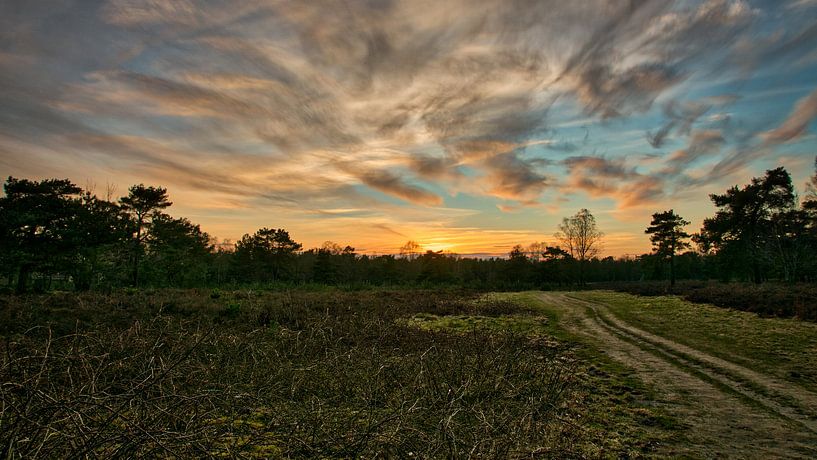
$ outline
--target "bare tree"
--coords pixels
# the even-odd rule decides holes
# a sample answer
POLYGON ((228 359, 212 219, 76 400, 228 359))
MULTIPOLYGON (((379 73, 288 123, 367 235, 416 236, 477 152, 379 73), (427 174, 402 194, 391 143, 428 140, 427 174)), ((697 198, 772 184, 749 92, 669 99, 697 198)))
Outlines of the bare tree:
POLYGON ((601 248, 601 240, 603 236, 602 232, 598 230, 595 218, 587 209, 581 209, 578 213, 571 217, 563 219, 562 223, 558 226, 559 230, 555 235, 568 250, 571 256, 579 262, 579 284, 584 285, 584 274, 586 261, 596 256, 599 252, 601 248))
POLYGON ((106 191, 105 200, 110 202, 114 202, 114 197, 116 193, 117 188, 116 184, 107 181, 106 186, 106 191))
POLYGON ((331 255, 339 255, 343 253, 343 247, 336 243, 332 241, 325 241, 322 246, 319 250, 323 251, 331 255))
POLYGON ((418 243, 412 240, 407 241, 400 249, 400 255, 410 260, 414 260, 418 255, 420 253, 421 247, 418 243))
POLYGON ((529 259, 535 262, 543 261, 548 247, 546 241, 541 242, 534 242, 529 245, 526 250, 526 254, 529 259))

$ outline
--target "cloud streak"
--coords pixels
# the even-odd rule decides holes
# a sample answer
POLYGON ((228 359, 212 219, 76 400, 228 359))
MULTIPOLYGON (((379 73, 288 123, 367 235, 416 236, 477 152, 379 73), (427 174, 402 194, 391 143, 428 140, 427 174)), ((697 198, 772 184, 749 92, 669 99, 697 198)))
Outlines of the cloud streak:
POLYGON ((659 177, 641 173, 634 167, 627 166, 623 160, 618 159, 612 160, 604 157, 590 156, 576 156, 565 159, 563 163, 568 171, 568 177, 562 188, 569 193, 580 190, 594 197, 611 197, 616 199, 619 208, 624 209, 656 202, 664 197, 664 183, 659 177))
POLYGON ((786 120, 778 127, 763 134, 763 138, 767 144, 780 143, 798 139, 806 133, 809 123, 817 117, 817 89, 798 101, 794 108, 786 120))
POLYGON ((689 183, 688 171, 703 163, 716 166, 706 179, 710 182, 774 152, 778 145, 806 138, 817 109, 815 92, 766 120, 745 108, 741 92, 777 69, 787 69, 813 88, 817 83, 807 76, 817 38, 815 11, 808 3, 731 0, 634 0, 617 3, 599 0, 379 0, 315 1, 253 0, 238 3, 221 0, 101 0, 97 2, 38 2, 11 0, 0 3, 0 152, 29 149, 58 152, 111 171, 130 172, 196 193, 218 195, 241 206, 301 207, 316 215, 331 209, 367 209, 376 216, 418 208, 441 210, 460 200, 474 202, 472 212, 514 211, 514 215, 560 207, 559 192, 583 191, 592 200, 613 200, 615 208, 629 208, 666 196, 672 187, 689 183), (711 116, 730 117, 730 126, 709 121, 711 116), (653 152, 652 166, 632 160, 653 152))

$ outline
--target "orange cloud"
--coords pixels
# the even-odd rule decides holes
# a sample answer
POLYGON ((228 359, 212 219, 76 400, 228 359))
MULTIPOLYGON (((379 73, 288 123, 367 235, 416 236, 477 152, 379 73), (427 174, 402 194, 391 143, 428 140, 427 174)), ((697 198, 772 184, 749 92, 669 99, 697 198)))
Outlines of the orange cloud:
POLYGON ((781 143, 797 139, 805 133, 810 122, 817 117, 817 89, 811 93, 798 101, 788 118, 779 126, 773 130, 766 132, 762 136, 766 144, 774 144, 781 143))
POLYGON ((623 160, 613 160, 602 157, 579 156, 567 158, 564 162, 568 169, 569 175, 563 190, 571 191, 575 189, 584 191, 593 197, 608 197, 614 199, 620 209, 638 206, 655 202, 664 196, 664 183, 660 178, 639 173, 635 168, 627 167, 623 160))

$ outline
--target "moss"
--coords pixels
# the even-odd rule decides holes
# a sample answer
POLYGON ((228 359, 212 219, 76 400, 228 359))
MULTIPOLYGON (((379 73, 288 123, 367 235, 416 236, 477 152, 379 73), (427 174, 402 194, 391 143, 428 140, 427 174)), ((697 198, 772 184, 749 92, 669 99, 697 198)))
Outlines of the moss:
POLYGON ((457 315, 442 316, 426 313, 413 316, 407 321, 408 325, 420 328, 425 330, 438 331, 469 332, 476 330, 485 330, 497 332, 506 331, 524 334, 540 334, 544 332, 543 326, 547 324, 547 316, 502 316, 498 317, 457 315))

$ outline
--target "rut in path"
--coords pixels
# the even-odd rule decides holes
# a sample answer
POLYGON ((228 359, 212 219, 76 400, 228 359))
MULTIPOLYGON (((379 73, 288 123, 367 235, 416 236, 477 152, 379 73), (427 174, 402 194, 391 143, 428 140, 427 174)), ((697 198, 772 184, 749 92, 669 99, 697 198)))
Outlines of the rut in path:
POLYGON ((639 376, 657 389, 662 404, 689 426, 689 446, 676 448, 668 453, 710 457, 717 456, 814 458, 817 454, 817 395, 799 387, 636 328, 614 317, 603 303, 591 302, 556 293, 541 293, 542 301, 562 311, 561 325, 596 342, 605 353, 636 371, 639 376))

